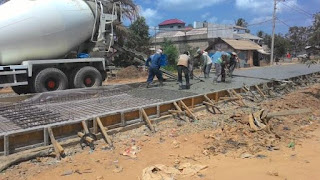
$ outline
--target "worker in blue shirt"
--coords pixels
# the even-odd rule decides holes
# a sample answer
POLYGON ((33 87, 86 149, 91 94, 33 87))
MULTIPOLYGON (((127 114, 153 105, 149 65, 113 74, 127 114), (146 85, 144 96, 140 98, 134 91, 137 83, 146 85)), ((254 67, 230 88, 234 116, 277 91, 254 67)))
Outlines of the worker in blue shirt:
POLYGON ((146 62, 146 66, 149 67, 149 73, 147 81, 147 88, 149 88, 155 76, 156 76, 159 81, 161 87, 162 85, 163 87, 163 81, 162 72, 160 70, 161 64, 162 50, 160 49, 158 49, 156 53, 148 58, 146 62))

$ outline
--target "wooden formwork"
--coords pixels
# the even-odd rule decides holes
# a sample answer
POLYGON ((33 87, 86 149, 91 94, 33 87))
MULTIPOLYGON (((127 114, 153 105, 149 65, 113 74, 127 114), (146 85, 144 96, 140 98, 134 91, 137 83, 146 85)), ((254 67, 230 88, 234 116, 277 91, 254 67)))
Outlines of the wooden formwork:
MULTIPOLYGON (((51 127, 56 140, 61 141, 73 137, 77 137, 77 133, 83 131, 82 121, 85 121, 89 129, 91 129, 93 133, 98 133, 97 124, 95 120, 96 116, 88 119, 82 119, 60 123, 14 132, 0 136, 0 155, 9 155, 21 151, 41 146, 48 146, 50 143, 47 129, 51 127)), ((165 116, 169 116, 168 110, 175 109, 174 102, 182 101, 187 107, 192 108, 203 107, 203 102, 206 101, 205 95, 214 102, 218 102, 221 97, 228 97, 229 95, 228 90, 220 90, 222 91, 208 93, 165 102, 159 103, 137 108, 124 110, 125 111, 117 112, 103 113, 98 116, 100 119, 103 126, 107 127, 108 131, 108 134, 116 133, 140 126, 144 124, 142 115, 140 110, 143 109, 149 118, 159 118, 165 116), (118 128, 124 128, 119 130, 118 128)), ((242 93, 243 89, 242 88, 233 89, 238 93, 242 93)), ((274 82, 267 83, 269 87, 274 85, 274 82)), ((252 90, 256 89, 255 85, 248 88, 252 90)), ((320 73, 314 73, 318 75, 320 73)))

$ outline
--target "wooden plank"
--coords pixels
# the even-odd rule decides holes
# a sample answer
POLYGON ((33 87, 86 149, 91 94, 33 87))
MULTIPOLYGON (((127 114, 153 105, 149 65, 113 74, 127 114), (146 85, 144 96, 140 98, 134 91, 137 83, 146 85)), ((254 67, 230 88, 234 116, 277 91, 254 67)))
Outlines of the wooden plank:
POLYGON ((189 117, 190 116, 195 120, 199 120, 197 118, 193 113, 186 105, 181 99, 179 102, 183 107, 186 111, 188 115, 189 113, 189 117))
POLYGON ((307 108, 308 109, 296 109, 283 111, 277 112, 268 113, 267 118, 271 118, 279 116, 297 115, 301 114, 312 113, 312 110, 307 108))
POLYGON ((89 130, 86 122, 84 121, 81 122, 85 133, 88 134, 89 132, 89 130))
POLYGON ((96 120, 97 123, 103 136, 110 147, 113 147, 113 144, 110 137, 108 135, 106 131, 106 129, 103 125, 99 117, 97 117, 96 120))
POLYGON ((155 133, 155 129, 147 115, 144 109, 142 107, 140 110, 143 116, 146 123, 149 127, 152 132, 155 133))
POLYGON ((61 154, 65 153, 64 152, 64 149, 62 147, 56 140, 53 133, 52 129, 49 127, 48 129, 48 133, 50 137, 52 145, 53 145, 56 155, 57 160, 58 159, 61 159, 61 154))

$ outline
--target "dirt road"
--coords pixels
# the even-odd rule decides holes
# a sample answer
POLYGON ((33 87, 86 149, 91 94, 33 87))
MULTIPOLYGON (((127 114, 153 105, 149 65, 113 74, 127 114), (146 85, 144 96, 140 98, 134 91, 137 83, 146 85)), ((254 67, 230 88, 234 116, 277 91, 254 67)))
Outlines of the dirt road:
MULTIPOLYGON (((319 179, 320 175, 319 167, 320 163, 320 85, 317 85, 311 88, 300 90, 283 97, 263 102, 259 104, 251 103, 250 106, 270 109, 272 111, 276 111, 309 107, 314 112, 311 114, 280 117, 271 119, 272 134, 264 131, 254 132, 248 124, 235 121, 229 117, 235 114, 245 114, 251 111, 251 108, 241 108, 232 103, 221 105, 221 109, 226 113, 222 115, 213 115, 205 111, 196 113, 200 121, 189 123, 174 119, 156 125, 157 133, 153 134, 146 127, 119 134, 113 137, 115 144, 115 150, 109 150, 103 141, 99 141, 95 150, 91 152, 89 148, 82 150, 78 146, 66 150, 68 156, 59 162, 53 158, 40 158, 17 165, 9 169, 0 175, 0 179, 25 179, 36 180, 40 179, 53 180, 58 179, 75 180, 84 179, 89 180, 106 179, 117 180, 142 179, 142 171, 147 167, 160 164, 177 169, 186 163, 190 165, 204 165, 204 169, 190 175, 176 175, 174 179, 201 179, 205 180, 218 179, 301 179, 319 179), (122 155, 125 150, 132 157, 122 155)), ((161 173, 154 170, 154 174, 161 173)))

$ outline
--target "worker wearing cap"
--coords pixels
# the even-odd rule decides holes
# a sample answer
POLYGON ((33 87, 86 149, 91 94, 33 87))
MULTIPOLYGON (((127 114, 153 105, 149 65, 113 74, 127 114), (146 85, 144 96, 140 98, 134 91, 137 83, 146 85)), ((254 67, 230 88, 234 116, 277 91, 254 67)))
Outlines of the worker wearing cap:
POLYGON ((200 56, 200 58, 203 63, 202 69, 204 73, 204 78, 209 78, 209 76, 211 69, 212 65, 212 61, 210 57, 209 57, 207 52, 203 51, 200 50, 200 48, 197 52, 200 56))
POLYGON ((182 72, 184 73, 186 81, 186 89, 190 89, 189 70, 188 68, 190 63, 190 57, 189 52, 185 52, 179 56, 177 65, 178 67, 178 78, 179 86, 179 90, 183 89, 182 86, 182 72))
POLYGON ((159 81, 161 87, 162 85, 163 87, 163 81, 162 72, 160 71, 161 63, 162 50, 160 49, 158 49, 156 53, 148 58, 146 62, 146 66, 149 67, 149 73, 147 81, 147 88, 149 88, 151 83, 152 83, 155 76, 156 76, 159 81))
POLYGON ((233 77, 233 73, 236 67, 237 63, 237 58, 238 58, 236 53, 234 52, 231 53, 230 61, 228 65, 229 72, 229 76, 232 78, 233 77))

